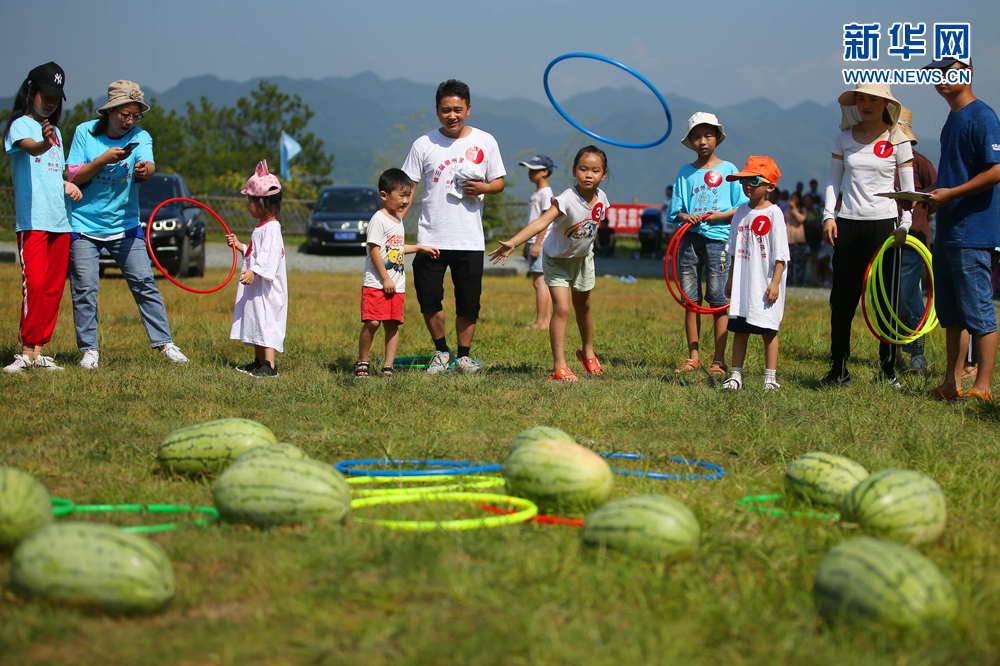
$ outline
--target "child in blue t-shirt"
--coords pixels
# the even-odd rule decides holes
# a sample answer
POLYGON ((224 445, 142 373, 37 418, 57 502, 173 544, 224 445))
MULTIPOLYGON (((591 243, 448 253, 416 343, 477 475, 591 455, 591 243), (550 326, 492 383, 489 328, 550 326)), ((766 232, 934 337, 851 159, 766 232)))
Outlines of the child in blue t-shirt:
POLYGON ((15 225, 19 258, 23 272, 19 335, 22 350, 3 370, 12 375, 30 368, 62 370, 51 357, 41 355, 42 347, 49 342, 53 333, 65 284, 69 257, 71 229, 67 209, 67 197, 80 201, 81 193, 77 186, 64 180, 65 165, 61 134, 57 126, 62 112, 64 72, 58 64, 51 62, 32 69, 17 93, 4 135, 4 149, 10 157, 15 195, 16 220, 15 225))
MULTIPOLYGON (((714 114, 698 111, 688 119, 688 131, 681 143, 698 154, 695 162, 682 166, 676 180, 667 219, 679 225, 689 222, 693 225, 682 239, 677 252, 677 271, 681 288, 688 299, 700 305, 702 300, 700 278, 703 268, 706 273, 705 298, 712 308, 726 304, 725 287, 727 276, 725 249, 729 234, 729 225, 736 208, 748 200, 738 182, 726 183, 726 177, 738 173, 738 167, 716 156, 715 149, 726 137, 723 126, 714 114)), ((699 350, 700 315, 689 310, 685 314, 685 327, 689 356, 675 372, 681 373, 702 369, 699 350)), ((708 370, 710 374, 725 377, 729 371, 724 361, 727 336, 728 316, 724 311, 712 315, 715 344, 713 360, 708 370)))
MULTIPOLYGON (((949 104, 951 111, 941 133, 941 152, 936 189, 931 194, 930 204, 937 206, 937 221, 933 263, 936 308, 940 324, 946 331, 947 365, 943 383, 932 392, 933 397, 992 401, 991 382, 998 344, 997 322, 992 298, 991 253, 1000 243, 1000 123, 993 109, 974 96, 970 84, 944 82, 934 87, 949 104), (970 333, 973 337, 979 363, 975 385, 968 391, 961 391, 961 379, 970 333)), ((945 58, 931 63, 924 69, 941 69, 945 75, 954 70, 973 69, 970 59, 945 58)))

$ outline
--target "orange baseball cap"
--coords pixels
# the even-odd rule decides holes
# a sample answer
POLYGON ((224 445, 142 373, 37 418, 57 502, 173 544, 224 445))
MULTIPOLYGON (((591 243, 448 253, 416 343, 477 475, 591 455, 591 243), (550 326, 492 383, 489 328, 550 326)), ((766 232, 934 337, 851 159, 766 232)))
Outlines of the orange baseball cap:
POLYGON ((738 173, 726 177, 727 181, 732 182, 745 177, 759 176, 776 185, 781 176, 780 171, 775 163, 771 158, 764 156, 750 156, 744 169, 738 173))

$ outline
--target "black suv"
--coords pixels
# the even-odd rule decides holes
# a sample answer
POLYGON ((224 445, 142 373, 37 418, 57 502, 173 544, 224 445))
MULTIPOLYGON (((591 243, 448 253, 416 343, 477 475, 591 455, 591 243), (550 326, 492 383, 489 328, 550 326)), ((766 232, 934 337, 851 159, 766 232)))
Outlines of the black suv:
POLYGON ((307 249, 314 250, 325 248, 366 248, 367 229, 368 223, 372 216, 382 205, 380 195, 376 188, 368 186, 345 185, 323 187, 307 225, 307 249))
MULTIPOLYGON (((190 277, 202 277, 205 272, 205 223, 202 216, 202 208, 183 202, 173 202, 159 210, 152 224, 151 243, 156 258, 171 276, 190 277)), ((138 185, 140 225, 145 230, 152 211, 162 202, 176 197, 193 198, 182 176, 175 174, 157 174, 138 185)), ((108 267, 117 268, 116 263, 106 250, 102 250, 99 262, 101 274, 108 267)))

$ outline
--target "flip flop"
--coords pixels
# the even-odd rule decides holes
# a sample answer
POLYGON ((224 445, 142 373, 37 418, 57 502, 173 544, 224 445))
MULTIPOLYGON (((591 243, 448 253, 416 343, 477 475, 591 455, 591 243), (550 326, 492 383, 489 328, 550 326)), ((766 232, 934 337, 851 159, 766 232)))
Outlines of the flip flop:
POLYGON ((974 388, 966 391, 962 391, 958 396, 958 399, 962 401, 991 403, 993 401, 992 392, 983 393, 974 388))
POLYGON ((556 371, 556 372, 549 376, 549 379, 570 383, 574 383, 578 382, 578 378, 568 367, 564 367, 556 371))
POLYGON ((603 370, 601 365, 596 357, 588 358, 590 359, 585 358, 582 350, 577 350, 575 354, 589 374, 603 375, 603 370))
POLYGON ((702 368, 700 362, 695 361, 689 358, 684 361, 684 362, 681 366, 675 369, 675 373, 683 373, 698 370, 702 368))
POLYGON ((929 392, 928 396, 934 399, 943 400, 947 402, 954 402, 961 397, 963 392, 959 390, 953 393, 949 393, 944 390, 943 385, 940 385, 929 392))
POLYGON ((729 374, 729 370, 725 363, 721 362, 713 362, 707 372, 711 375, 725 377, 729 374))

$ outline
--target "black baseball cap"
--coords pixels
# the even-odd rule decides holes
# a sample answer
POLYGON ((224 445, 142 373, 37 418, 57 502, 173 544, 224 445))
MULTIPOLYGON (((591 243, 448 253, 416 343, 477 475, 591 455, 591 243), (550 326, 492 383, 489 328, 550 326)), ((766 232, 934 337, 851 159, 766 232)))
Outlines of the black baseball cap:
POLYGON ((54 62, 48 62, 48 63, 38 66, 31 70, 28 75, 28 79, 33 82, 44 96, 51 97, 59 97, 65 100, 66 98, 63 88, 65 78, 64 71, 59 65, 54 62))
POLYGON ((953 57, 949 56, 933 61, 929 64, 924 66, 922 69, 948 69, 957 62, 962 64, 969 68, 972 68, 972 63, 971 58, 957 57, 953 57))
POLYGON ((537 170, 546 169, 550 171, 550 172, 555 169, 554 163, 547 155, 536 155, 529 160, 521 162, 518 164, 526 167, 530 170, 537 170))

